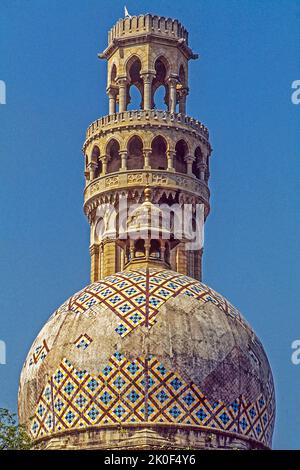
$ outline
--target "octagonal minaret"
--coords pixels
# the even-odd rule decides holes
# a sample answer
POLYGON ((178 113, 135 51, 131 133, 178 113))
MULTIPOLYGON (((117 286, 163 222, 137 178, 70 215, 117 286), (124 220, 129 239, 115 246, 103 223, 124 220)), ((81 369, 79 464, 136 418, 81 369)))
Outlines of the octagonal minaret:
MULTIPOLYGON (((211 151, 207 127, 186 114, 186 102, 189 91, 188 80, 188 60, 197 58, 188 45, 188 32, 178 21, 148 14, 119 20, 109 33, 107 48, 98 57, 107 60, 107 90, 109 114, 98 119, 89 126, 83 149, 85 157, 85 178, 84 209, 91 225, 91 280, 96 281, 102 277, 122 270, 128 262, 128 249, 118 242, 118 233, 113 234, 106 226, 109 212, 113 207, 116 213, 120 212, 120 201, 126 202, 128 208, 144 201, 144 189, 147 184, 152 190, 152 203, 181 209, 189 203, 193 219, 197 218, 196 205, 204 205, 203 222, 197 221, 197 230, 202 230, 202 225, 209 212, 209 158, 211 151), (134 86, 141 97, 138 109, 128 110, 134 86), (158 89, 163 90, 164 100, 163 107, 158 105, 158 89)), ((167 263, 171 269, 201 280, 202 248, 190 250, 184 246, 184 236, 180 237, 170 246, 163 250, 167 263)), ((153 247, 156 259, 163 255, 153 247)), ((137 249, 132 245, 131 253, 137 249)))

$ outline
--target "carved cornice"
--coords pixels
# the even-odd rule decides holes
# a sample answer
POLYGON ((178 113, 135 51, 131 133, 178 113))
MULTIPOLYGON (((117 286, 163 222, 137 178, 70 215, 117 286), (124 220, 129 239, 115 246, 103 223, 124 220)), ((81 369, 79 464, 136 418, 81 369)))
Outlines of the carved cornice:
POLYGON ((136 171, 132 170, 107 175, 98 178, 89 183, 84 192, 84 211, 88 215, 100 204, 114 204, 120 197, 133 198, 138 202, 143 201, 143 192, 147 182, 152 189, 157 203, 164 193, 168 196, 172 196, 175 200, 176 195, 180 189, 181 202, 188 203, 195 203, 200 202, 204 204, 206 208, 206 216, 209 212, 209 202, 210 192, 205 182, 184 174, 175 173, 159 170, 140 170, 136 171))

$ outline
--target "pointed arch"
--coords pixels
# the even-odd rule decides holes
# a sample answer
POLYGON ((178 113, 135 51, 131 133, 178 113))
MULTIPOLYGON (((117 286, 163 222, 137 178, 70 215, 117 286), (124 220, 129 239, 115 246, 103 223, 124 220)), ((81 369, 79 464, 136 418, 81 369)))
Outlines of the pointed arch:
POLYGON ((168 60, 163 56, 159 56, 156 60, 154 66, 156 74, 154 79, 152 83, 152 107, 166 109, 168 104, 168 90, 167 79, 170 70, 170 66, 168 60), (161 90, 162 87, 164 90, 163 99, 158 100, 159 95, 158 94, 158 90, 161 90))
POLYGON ((175 149, 176 155, 175 153, 174 163, 174 167, 176 172, 185 173, 187 173, 187 165, 185 159, 188 154, 188 146, 185 140, 181 139, 176 144, 175 149))
POLYGON ((128 143, 127 148, 127 168, 128 170, 137 169, 142 169, 144 166, 143 147, 143 143, 142 139, 138 136, 137 135, 132 137, 131 138, 128 143))
POLYGON ((156 136, 152 141, 151 146, 151 168, 155 169, 166 170, 167 168, 167 143, 164 137, 160 136, 156 136))
POLYGON ((112 138, 108 143, 106 147, 106 154, 108 159, 107 166, 107 173, 111 173, 119 171, 121 166, 121 160, 119 152, 120 148, 119 142, 116 139, 112 138))

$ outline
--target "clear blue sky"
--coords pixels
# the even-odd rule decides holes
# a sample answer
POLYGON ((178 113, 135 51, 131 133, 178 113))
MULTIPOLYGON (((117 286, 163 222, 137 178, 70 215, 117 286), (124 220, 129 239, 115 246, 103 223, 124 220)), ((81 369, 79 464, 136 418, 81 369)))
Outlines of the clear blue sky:
MULTIPOLYGON (((212 211, 206 226, 204 281, 229 298, 244 314, 259 335, 267 351, 275 377, 277 397, 277 416, 274 448, 300 448, 300 367, 291 364, 291 341, 300 339, 299 282, 300 251, 299 238, 300 107, 291 104, 291 83, 300 77, 300 0, 262 0, 126 1, 129 13, 136 14, 149 12, 179 18, 190 32, 190 43, 201 59, 190 64, 190 93, 187 113, 203 121, 210 129, 214 151, 211 164, 212 211)), ((1 0, 0 37, 0 78, 7 84, 7 104, 0 106, 1 177, 0 194, 1 213, 0 246, 1 319, 0 338, 7 343, 7 366, 0 366, 0 405, 15 410, 19 374, 23 361, 34 338, 53 310, 69 296, 89 282, 89 228, 82 211, 83 171, 82 145, 86 128, 91 121, 107 113, 105 86, 106 72, 105 63, 97 59, 97 55, 106 45, 107 31, 123 13, 124 1, 76 0, 1 0)))

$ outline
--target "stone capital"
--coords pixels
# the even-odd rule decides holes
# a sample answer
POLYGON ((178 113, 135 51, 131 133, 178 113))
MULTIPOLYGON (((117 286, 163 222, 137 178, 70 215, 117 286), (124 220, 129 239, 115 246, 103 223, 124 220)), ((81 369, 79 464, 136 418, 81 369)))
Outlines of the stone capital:
POLYGON ((118 86, 121 87, 125 87, 127 83, 127 81, 128 81, 126 76, 121 76, 117 78, 116 81, 118 86))

